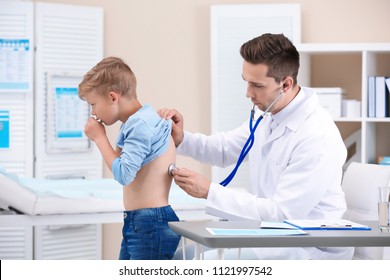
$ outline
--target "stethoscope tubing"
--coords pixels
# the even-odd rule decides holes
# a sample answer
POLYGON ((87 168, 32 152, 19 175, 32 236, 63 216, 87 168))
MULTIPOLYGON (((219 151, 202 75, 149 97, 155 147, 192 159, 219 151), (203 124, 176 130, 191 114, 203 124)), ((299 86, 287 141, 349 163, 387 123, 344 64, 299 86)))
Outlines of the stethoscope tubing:
POLYGON ((253 128, 252 126, 253 122, 252 113, 251 111, 251 115, 249 125, 250 134, 239 156, 235 167, 232 171, 220 184, 221 185, 225 187, 227 186, 234 177, 239 167, 251 149, 254 143, 254 133, 257 127, 261 121, 263 119, 264 115, 262 115, 257 119, 255 124, 253 128))
POLYGON ((251 111, 251 113, 249 123, 249 128, 250 134, 242 150, 241 151, 234 169, 231 172, 221 183, 219 184, 225 187, 229 184, 234 177, 239 167, 251 149, 254 143, 254 134, 259 124, 264 117, 270 110, 274 104, 279 98, 283 92, 282 90, 276 97, 273 101, 263 113, 256 121, 255 125, 253 127, 254 111, 255 105, 251 111))

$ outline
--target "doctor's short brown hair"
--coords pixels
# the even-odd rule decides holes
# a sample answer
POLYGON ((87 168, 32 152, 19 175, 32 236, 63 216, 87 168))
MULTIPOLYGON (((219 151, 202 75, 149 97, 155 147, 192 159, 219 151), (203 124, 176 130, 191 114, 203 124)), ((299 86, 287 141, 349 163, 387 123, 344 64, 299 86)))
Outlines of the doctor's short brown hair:
POLYGON ((244 60, 252 64, 264 64, 268 66, 268 77, 273 77, 276 82, 282 82, 287 76, 291 76, 294 80, 294 84, 297 84, 297 78, 299 67, 299 54, 296 48, 290 40, 282 34, 274 34, 266 33, 258 37, 252 39, 242 45, 240 49, 240 53, 244 60))
POLYGON ((80 98, 83 98, 87 94, 94 90, 98 94, 103 96, 112 91, 123 96, 131 98, 137 98, 136 87, 136 78, 130 67, 121 59, 117 57, 107 57, 100 62, 84 75, 84 79, 79 85, 78 89, 80 98))

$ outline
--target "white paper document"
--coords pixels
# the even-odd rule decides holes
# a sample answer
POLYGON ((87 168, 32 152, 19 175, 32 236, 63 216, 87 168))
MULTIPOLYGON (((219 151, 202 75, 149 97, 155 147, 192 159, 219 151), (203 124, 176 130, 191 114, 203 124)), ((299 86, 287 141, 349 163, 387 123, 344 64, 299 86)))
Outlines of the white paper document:
POLYGON ((205 229, 213 235, 224 236, 282 236, 299 235, 303 235, 308 234, 304 231, 299 229, 265 229, 261 228, 257 229, 234 229, 214 228, 207 228, 205 229))
POLYGON ((30 58, 32 54, 30 43, 29 39, 10 39, 0 38, 0 91, 20 90, 24 91, 29 90, 31 86, 30 82, 31 60, 30 58))

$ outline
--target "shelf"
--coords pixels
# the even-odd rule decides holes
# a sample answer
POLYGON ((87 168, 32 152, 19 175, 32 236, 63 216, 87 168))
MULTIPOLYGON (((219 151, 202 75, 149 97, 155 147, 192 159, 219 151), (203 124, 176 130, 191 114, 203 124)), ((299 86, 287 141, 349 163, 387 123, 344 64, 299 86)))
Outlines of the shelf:
POLYGON ((351 118, 342 117, 338 118, 335 118, 334 121, 337 122, 364 122, 362 121, 373 123, 390 123, 390 118, 351 118))
POLYGON ((334 43, 336 44, 328 43, 321 44, 311 43, 302 43, 296 45, 299 52, 306 53, 360 53, 364 51, 373 52, 390 52, 390 43, 334 43))
POLYGON ((356 160, 366 163, 373 163, 377 161, 378 156, 385 155, 390 155, 390 147, 387 139, 390 132, 390 118, 371 118, 367 117, 368 100, 367 95, 367 91, 368 85, 367 81, 369 76, 390 76, 390 43, 318 43, 304 43, 295 45, 301 55, 301 69, 298 78, 300 84, 309 87, 340 87, 344 89, 346 93, 345 99, 354 99, 361 102, 361 108, 360 112, 362 117, 356 118, 340 117, 334 119, 339 129, 345 140, 355 133, 360 142, 356 147, 356 160))
POLYGON ((362 118, 353 118, 341 117, 339 118, 335 118, 334 121, 337 122, 360 122, 358 123, 362 122, 362 118))
POLYGON ((390 123, 390 118, 366 118, 365 121, 367 122, 386 123, 390 123))

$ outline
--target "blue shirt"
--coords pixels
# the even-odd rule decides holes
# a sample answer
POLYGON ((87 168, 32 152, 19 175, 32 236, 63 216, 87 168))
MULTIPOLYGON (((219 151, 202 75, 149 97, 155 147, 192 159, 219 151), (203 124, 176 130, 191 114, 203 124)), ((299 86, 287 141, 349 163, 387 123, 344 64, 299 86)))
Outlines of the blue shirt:
POLYGON ((116 145, 122 149, 121 155, 112 162, 112 170, 115 180, 124 185, 130 184, 134 179, 137 173, 140 168, 165 152, 169 146, 172 124, 171 120, 167 120, 160 118, 154 109, 150 105, 145 105, 138 110, 135 114, 131 115, 125 123, 121 126, 116 145))

